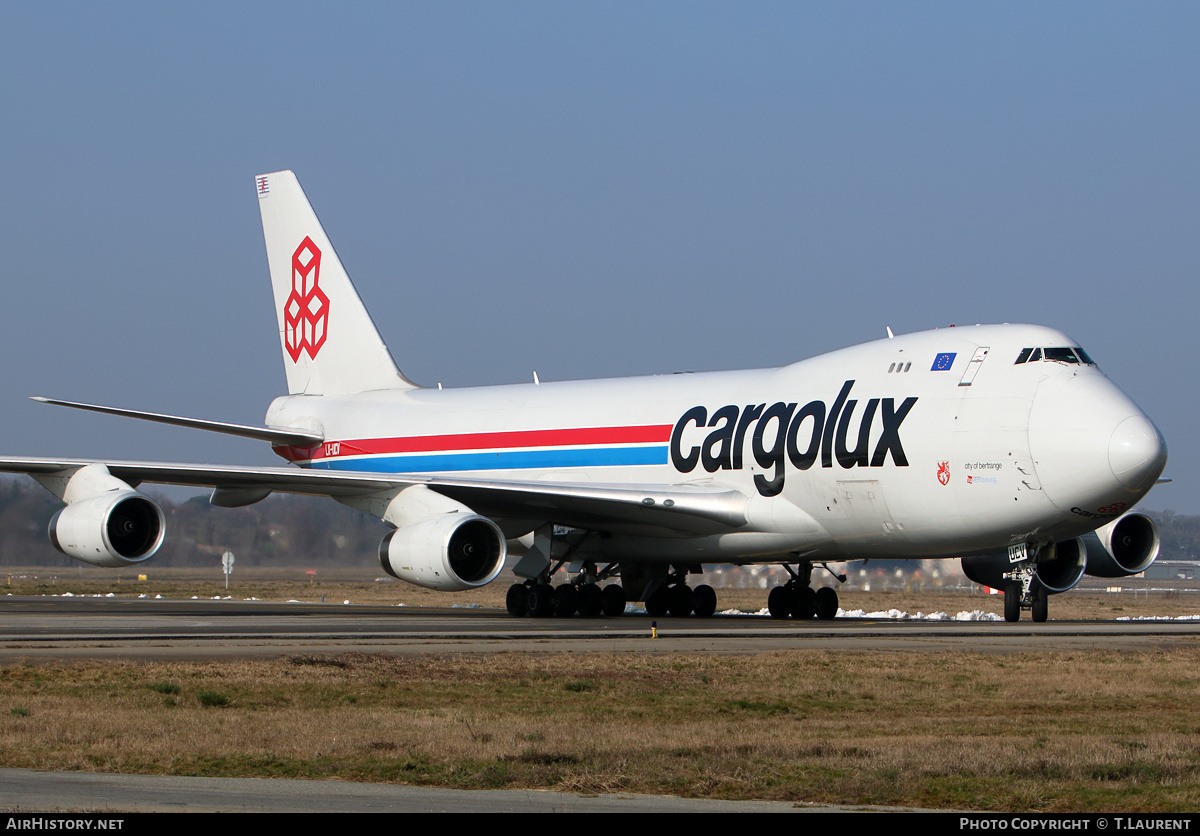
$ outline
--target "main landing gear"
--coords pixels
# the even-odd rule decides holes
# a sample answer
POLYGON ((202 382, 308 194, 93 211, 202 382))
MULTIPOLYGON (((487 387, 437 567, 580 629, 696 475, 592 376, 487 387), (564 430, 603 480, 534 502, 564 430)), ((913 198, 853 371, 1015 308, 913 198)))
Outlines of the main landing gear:
MULTIPOLYGON (((811 562, 804 561, 798 564, 794 571, 788 564, 782 564, 792 577, 785 585, 773 587, 768 597, 768 611, 773 618, 780 619, 791 618, 805 620, 816 618, 827 620, 835 618, 839 610, 837 591, 831 587, 822 587, 814 590, 810 585, 813 566, 811 562)), ((846 576, 833 573, 826 564, 820 564, 840 583, 845 581, 846 576)))
POLYGON ((601 616, 615 617, 624 613, 627 601, 623 588, 617 583, 601 586, 601 582, 618 574, 619 566, 610 565, 600 572, 591 561, 585 562, 581 572, 573 581, 554 586, 549 582, 554 573, 565 564, 560 560, 556 565, 543 572, 539 578, 510 586, 506 596, 506 607, 509 614, 516 617, 570 617, 576 614, 589 618, 601 616))
MULTIPOLYGON (((537 579, 511 585, 506 596, 506 609, 513 617, 570 617, 577 614, 585 618, 618 616, 624 613, 628 599, 622 586, 614 583, 601 587, 600 582, 620 573, 619 565, 610 565, 598 572, 593 563, 585 563, 581 572, 573 581, 553 586, 549 579, 563 565, 561 561, 537 579)), ((686 584, 686 568, 678 569, 663 580, 644 601, 648 614, 655 617, 669 615, 679 617, 693 615, 706 618, 715 614, 717 603, 716 592, 710 585, 702 585, 692 588, 686 584)))
POLYGON ((685 617, 693 614, 706 619, 715 613, 717 602, 715 590, 707 584, 699 585, 693 589, 686 584, 686 571, 677 571, 645 599, 645 606, 648 614, 653 617, 661 617, 668 614, 675 617, 685 617))
POLYGON ((506 596, 506 607, 509 614, 516 617, 570 617, 576 614, 589 618, 601 616, 613 617, 623 614, 626 604, 624 589, 618 584, 610 584, 602 587, 597 583, 565 583, 555 587, 548 583, 530 581, 511 585, 506 596))

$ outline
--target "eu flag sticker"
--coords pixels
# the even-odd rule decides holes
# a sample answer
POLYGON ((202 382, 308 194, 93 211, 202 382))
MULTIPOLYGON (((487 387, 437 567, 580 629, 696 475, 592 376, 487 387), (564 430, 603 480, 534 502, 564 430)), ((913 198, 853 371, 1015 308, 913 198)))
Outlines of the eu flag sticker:
POLYGON ((941 353, 937 354, 931 368, 932 371, 941 371, 950 370, 956 357, 956 353, 952 352, 950 353, 941 353))

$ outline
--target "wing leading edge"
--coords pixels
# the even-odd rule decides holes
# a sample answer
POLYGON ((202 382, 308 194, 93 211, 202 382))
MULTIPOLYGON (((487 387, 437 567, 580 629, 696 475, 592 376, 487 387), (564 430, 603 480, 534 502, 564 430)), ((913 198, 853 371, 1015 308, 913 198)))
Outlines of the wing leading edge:
POLYGON ((261 467, 18 457, 0 458, 0 472, 26 473, 44 484, 55 477, 68 478, 75 472, 90 465, 103 465, 109 474, 133 487, 146 483, 207 487, 262 498, 273 492, 326 496, 341 500, 384 494, 419 484, 467 505, 485 516, 510 517, 600 530, 622 524, 698 536, 727 532, 745 524, 747 498, 742 492, 721 486, 605 485, 449 478, 420 475, 304 470, 288 467, 261 467))

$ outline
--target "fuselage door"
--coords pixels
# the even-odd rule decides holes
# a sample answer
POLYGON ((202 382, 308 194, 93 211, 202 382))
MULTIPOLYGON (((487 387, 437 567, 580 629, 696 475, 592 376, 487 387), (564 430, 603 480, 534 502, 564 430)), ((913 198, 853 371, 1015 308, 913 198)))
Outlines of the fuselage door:
POLYGON ((851 531, 858 537, 876 538, 881 533, 888 539, 902 535, 902 526, 898 525, 892 515, 885 498, 881 482, 877 480, 841 480, 837 482, 839 509, 852 524, 845 530, 851 531))
POLYGON ((974 379, 984 359, 987 355, 989 351, 989 347, 979 347, 976 350, 958 386, 968 386, 972 385, 974 379))

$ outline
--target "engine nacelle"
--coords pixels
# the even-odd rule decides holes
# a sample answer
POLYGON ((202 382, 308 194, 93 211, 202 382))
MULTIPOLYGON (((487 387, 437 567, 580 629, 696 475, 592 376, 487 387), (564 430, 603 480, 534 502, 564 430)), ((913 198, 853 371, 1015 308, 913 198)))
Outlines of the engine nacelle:
POLYGON ((1154 521, 1142 514, 1128 513, 1082 537, 1087 548, 1087 574, 1098 577, 1110 578, 1125 577, 1143 572, 1155 561, 1160 551, 1160 541, 1154 521))
POLYGON ((453 513, 442 514, 399 527, 385 535, 379 547, 380 562, 383 570, 393 577, 427 588, 442 591, 460 591, 483 586, 495 579, 503 568, 507 552, 506 540, 500 528, 490 519, 471 513, 453 513))
MULTIPOLYGON (((1088 551, 1081 537, 1052 544, 1040 552, 1036 565, 1035 574, 1037 582, 1048 592, 1053 594, 1065 592, 1077 585, 1085 572, 1088 560, 1088 551)), ((996 554, 961 558, 963 572, 973 581, 997 589, 1003 589, 1010 581, 1002 576, 1011 570, 1012 565, 1009 561, 1007 553, 996 554)))
POLYGON ((53 546, 64 554, 96 566, 118 568, 140 563, 152 557, 162 543, 165 532, 165 518, 158 504, 148 497, 128 488, 73 501, 57 512, 50 521, 48 532, 53 546))

